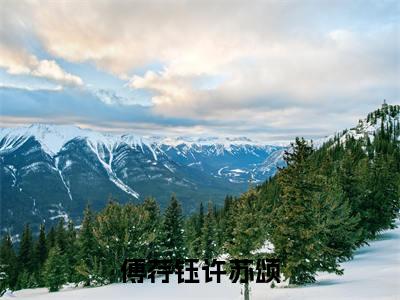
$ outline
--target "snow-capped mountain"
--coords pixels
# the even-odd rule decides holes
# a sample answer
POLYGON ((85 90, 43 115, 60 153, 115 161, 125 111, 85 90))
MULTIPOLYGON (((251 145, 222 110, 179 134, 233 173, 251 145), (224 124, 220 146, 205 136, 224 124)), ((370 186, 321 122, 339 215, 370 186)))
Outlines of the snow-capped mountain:
POLYGON ((344 131, 342 135, 341 140, 342 141, 350 137, 357 139, 370 139, 371 142, 374 138, 376 133, 382 128, 386 128, 391 125, 395 129, 393 132, 395 139, 400 140, 398 133, 400 125, 400 105, 389 105, 385 102, 380 109, 368 114, 367 118, 359 120, 357 126, 349 130, 344 131))
POLYGON ((94 209, 101 209, 111 197, 121 202, 132 201, 141 201, 148 196, 155 196, 161 207, 165 207, 171 195, 175 193, 182 202, 185 212, 190 212, 197 208, 199 201, 222 201, 226 194, 238 194, 248 187, 249 181, 260 182, 276 173, 276 167, 282 164, 281 156, 285 148, 281 146, 264 145, 245 138, 200 138, 180 137, 176 138, 158 137, 142 137, 131 134, 107 134, 72 126, 35 124, 28 127, 4 128, 0 130, 1 228, 19 229, 21 219, 35 223, 63 218, 79 219, 86 204, 90 202, 94 209))
POLYGON ((313 140, 313 146, 316 148, 320 148, 326 143, 331 143, 337 139, 339 143, 343 144, 347 139, 352 138, 366 142, 367 142, 368 138, 371 143, 374 139, 376 134, 383 128, 393 127, 393 139, 400 141, 400 105, 388 105, 385 101, 380 108, 368 114, 366 118, 360 119, 355 127, 338 132, 324 138, 313 140))

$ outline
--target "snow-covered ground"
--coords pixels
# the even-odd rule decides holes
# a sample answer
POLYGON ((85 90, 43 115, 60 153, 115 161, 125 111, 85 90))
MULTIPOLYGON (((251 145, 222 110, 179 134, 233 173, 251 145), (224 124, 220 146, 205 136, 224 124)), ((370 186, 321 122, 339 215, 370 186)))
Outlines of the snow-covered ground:
MULTIPOLYGON (((382 233, 378 240, 371 242, 370 246, 362 247, 356 254, 354 260, 344 263, 345 274, 341 276, 323 273, 318 275, 318 283, 300 288, 270 288, 264 284, 253 284, 251 288, 251 300, 305 299, 310 300, 330 299, 367 300, 373 299, 392 300, 400 300, 400 228, 382 233)), ((167 284, 157 283, 153 284, 149 282, 141 284, 116 284, 95 288, 66 288, 59 292, 49 294, 46 289, 29 289, 6 294, 5 299, 58 299, 95 300, 114 299, 118 300, 133 299, 174 299, 225 299, 229 300, 242 299, 240 285, 231 283, 227 280, 220 284, 210 283, 204 284, 204 278, 200 277, 201 284, 177 284, 176 282, 167 284)), ((170 278, 176 279, 176 275, 170 278)), ((204 275, 200 272, 200 276, 204 275)))

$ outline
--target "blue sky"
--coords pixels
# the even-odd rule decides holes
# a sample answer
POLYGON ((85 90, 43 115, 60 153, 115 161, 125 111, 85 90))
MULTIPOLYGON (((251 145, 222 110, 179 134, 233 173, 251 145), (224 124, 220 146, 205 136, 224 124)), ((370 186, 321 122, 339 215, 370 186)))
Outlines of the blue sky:
POLYGON ((73 124, 105 131, 130 131, 143 134, 198 135, 242 135, 265 140, 287 140, 299 135, 316 138, 355 124, 358 119, 377 107, 386 99, 391 103, 399 103, 400 54, 399 1, 360 1, 352 0, 310 1, 201 1, 197 0, 141 1, 80 1, 74 0, 46 1, 20 1, 2 0, 0 23, 0 103, 1 126, 18 126, 35 122, 73 124))

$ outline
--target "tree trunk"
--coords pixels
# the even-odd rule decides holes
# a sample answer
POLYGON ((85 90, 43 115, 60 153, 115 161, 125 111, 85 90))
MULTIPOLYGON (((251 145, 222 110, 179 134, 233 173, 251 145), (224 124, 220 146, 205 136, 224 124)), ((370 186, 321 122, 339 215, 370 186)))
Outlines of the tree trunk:
POLYGON ((249 285, 249 283, 245 283, 244 288, 244 300, 250 300, 249 285))

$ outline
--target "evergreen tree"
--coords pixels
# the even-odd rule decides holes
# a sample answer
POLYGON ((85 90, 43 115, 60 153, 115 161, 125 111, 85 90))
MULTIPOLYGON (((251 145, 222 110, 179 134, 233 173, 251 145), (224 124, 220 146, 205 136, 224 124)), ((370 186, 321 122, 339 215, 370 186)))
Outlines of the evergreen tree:
POLYGON ((6 265, 0 263, 0 297, 2 297, 7 290, 7 289, 9 285, 9 281, 8 274, 7 275, 5 268, 6 270, 6 265))
POLYGON ((199 210, 199 214, 197 220, 196 232, 198 236, 200 236, 202 235, 202 231, 204 224, 204 209, 203 204, 204 203, 200 202, 199 210))
POLYGON ((40 270, 43 266, 47 258, 47 253, 48 255, 46 236, 44 223, 40 225, 39 235, 35 245, 34 252, 35 250, 35 259, 37 268, 40 270))
POLYGON ((216 234, 216 224, 214 215, 211 203, 209 203, 208 207, 208 211, 204 221, 201 238, 202 254, 202 259, 210 261, 215 258, 217 253, 216 234))
POLYGON ((187 222, 189 226, 186 231, 186 238, 189 240, 188 245, 188 252, 194 257, 203 257, 202 250, 203 252, 202 243, 202 233, 204 222, 204 209, 203 204, 204 203, 200 202, 199 210, 198 214, 196 214, 192 217, 187 222))
POLYGON ((186 255, 186 250, 184 240, 183 220, 181 206, 175 196, 172 196, 170 203, 165 212, 162 227, 161 233, 162 237, 161 242, 161 257, 164 259, 172 259, 170 260, 184 259, 186 255))
POLYGON ((222 238, 221 242, 222 246, 222 251, 226 251, 226 246, 229 242, 233 240, 234 221, 235 217, 234 210, 234 200, 232 196, 226 196, 224 203, 224 206, 222 210, 222 215, 221 226, 222 238))
POLYGON ((77 271, 80 275, 77 279, 77 281, 85 281, 85 285, 87 286, 91 285, 92 274, 94 273, 95 266, 96 242, 93 231, 94 221, 94 216, 92 210, 88 204, 84 212, 84 216, 80 230, 78 238, 78 251, 77 256, 78 260, 77 271))
POLYGON ((189 216, 184 223, 184 230, 185 234, 184 236, 185 240, 185 244, 187 248, 187 252, 188 256, 189 257, 193 258, 200 257, 198 254, 199 251, 198 238, 196 231, 198 214, 194 214, 190 216, 189 216))
POLYGON ((66 248, 65 257, 67 264, 67 278, 69 282, 73 282, 76 278, 76 270, 75 270, 77 263, 77 257, 78 253, 77 244, 76 230, 75 230, 73 222, 70 220, 68 223, 66 234, 66 248))
POLYGON ((145 235, 146 252, 145 257, 148 259, 156 259, 159 255, 159 240, 161 219, 160 214, 160 210, 158 205, 154 198, 146 198, 143 204, 145 224, 144 230, 146 237, 145 235))
POLYGON ((121 280, 121 273, 120 268, 125 258, 136 257, 141 257, 145 258, 148 250, 148 235, 146 229, 148 220, 145 216, 146 214, 142 205, 137 205, 129 204, 122 206, 115 202, 110 202, 104 210, 98 214, 96 220, 94 228, 94 233, 98 246, 99 256, 99 265, 96 269, 100 270, 101 263, 101 272, 98 277, 100 280, 110 282, 117 282, 121 280))
POLYGON ((34 271, 34 264, 33 245, 33 241, 31 229, 29 224, 26 224, 24 230, 22 234, 21 240, 18 257, 18 261, 20 266, 21 274, 19 281, 19 288, 26 288, 31 287, 29 277, 34 271))
POLYGON ((53 248, 56 244, 56 235, 55 228, 52 226, 49 231, 46 238, 47 244, 47 249, 49 249, 53 248))
POLYGON ((279 204, 275 207, 272 220, 274 228, 272 235, 273 242, 276 252, 282 261, 283 269, 286 278, 290 278, 290 283, 295 284, 301 284, 315 281, 315 274, 319 267, 317 263, 323 247, 319 239, 315 215, 312 206, 312 192, 315 188, 311 173, 306 164, 308 158, 313 152, 312 147, 303 139, 296 138, 295 144, 292 144, 292 151, 285 152, 285 160, 288 167, 279 173, 278 181, 281 187, 281 193, 279 199, 279 204))
MULTIPOLYGON (((280 172, 278 179, 281 191, 278 205, 274 208, 272 221, 273 225, 272 237, 276 252, 282 260, 284 274, 294 284, 301 284, 315 281, 315 275, 317 271, 327 271, 343 274, 338 263, 351 257, 357 243, 360 239, 361 233, 358 227, 360 219, 350 207, 348 197, 356 198, 357 196, 343 191, 339 182, 347 189, 347 185, 356 177, 352 174, 340 177, 341 182, 331 178, 339 178, 332 170, 332 161, 326 156, 317 163, 311 147, 304 140, 296 139, 296 143, 293 147, 293 151, 286 156, 288 167, 280 172)), ((347 149, 359 149, 354 143, 355 147, 347 149)))
POLYGON ((66 227, 65 222, 63 218, 60 218, 55 230, 55 241, 59 248, 62 253, 65 253, 67 249, 67 233, 65 227, 66 227))
POLYGON ((36 277, 36 281, 39 287, 40 286, 44 286, 45 283, 43 279, 43 270, 44 264, 47 258, 48 253, 47 246, 46 236, 44 224, 40 225, 39 235, 37 240, 34 246, 34 260, 36 271, 35 269, 34 276, 36 277))
POLYGON ((390 155, 386 155, 378 153, 370 164, 368 172, 364 181, 364 188, 360 206, 361 212, 361 222, 368 233, 370 238, 374 238, 380 231, 387 229, 394 228, 396 219, 398 215, 400 207, 398 188, 398 175, 394 166, 395 164, 390 155))
POLYGON ((0 264, 2 267, 2 272, 4 272, 3 279, 3 283, 6 288, 10 288, 12 290, 16 289, 16 287, 18 276, 18 264, 16 255, 14 250, 12 241, 10 235, 6 234, 2 240, 0 248, 0 264))
MULTIPOLYGON (((266 236, 260 216, 260 208, 258 200, 258 194, 255 189, 251 189, 243 194, 235 203, 231 203, 232 215, 233 219, 231 224, 232 228, 232 239, 228 240, 225 247, 231 259, 252 259, 253 256, 252 252, 260 248, 265 240, 266 236)), ((244 299, 249 300, 249 285, 247 282, 244 286, 244 299)))
POLYGON ((333 272, 340 275, 344 273, 340 267, 339 262, 352 258, 353 252, 356 248, 357 241, 360 239, 361 232, 357 227, 360 220, 358 216, 353 216, 351 208, 339 184, 335 181, 335 177, 329 178, 320 175, 315 180, 318 188, 313 192, 311 202, 311 207, 314 217, 314 223, 316 227, 316 235, 320 242, 319 257, 315 262, 319 265, 318 271, 322 271, 333 272))
POLYGON ((65 258, 58 245, 57 245, 51 249, 49 253, 48 258, 45 264, 45 274, 44 272, 46 285, 48 287, 50 292, 54 292, 59 290, 66 281, 67 280, 66 267, 66 262, 65 258))

